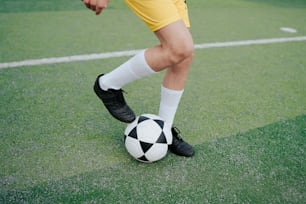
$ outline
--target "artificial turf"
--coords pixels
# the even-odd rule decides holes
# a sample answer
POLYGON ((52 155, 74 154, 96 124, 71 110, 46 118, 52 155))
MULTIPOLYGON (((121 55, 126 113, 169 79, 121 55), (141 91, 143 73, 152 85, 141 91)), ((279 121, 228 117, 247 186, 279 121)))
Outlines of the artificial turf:
MULTIPOLYGON (((188 159, 170 154, 161 161, 148 165, 140 163, 130 157, 124 149, 123 136, 125 125, 114 120, 107 112, 91 90, 97 74, 111 70, 125 61, 127 57, 81 62, 0 69, 0 203, 303 203, 306 197, 305 180, 306 80, 306 42, 290 42, 280 44, 204 49, 195 50, 195 58, 175 122, 182 131, 184 138, 194 146, 196 151, 195 157, 188 159)), ((112 1, 109 8, 102 15, 97 17, 86 9, 79 1, 33 1, 3 1, 0 10, 0 63, 48 57, 56 57, 144 48, 156 44, 156 39, 140 21, 120 1, 112 1)), ((305 1, 248 1, 236 0, 228 1, 196 0, 190 1, 190 15, 195 43, 221 42, 254 39, 305 36, 306 6, 305 1), (284 33, 279 27, 293 27, 298 33, 284 33)), ((158 112, 160 88, 163 72, 152 77, 137 81, 125 87, 127 101, 137 114, 158 112)))

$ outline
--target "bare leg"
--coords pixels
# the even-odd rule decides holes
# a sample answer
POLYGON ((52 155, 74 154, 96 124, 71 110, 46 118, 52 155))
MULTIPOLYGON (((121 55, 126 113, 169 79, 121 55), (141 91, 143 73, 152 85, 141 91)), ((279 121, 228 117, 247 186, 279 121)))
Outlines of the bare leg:
POLYGON ((146 60, 150 67, 155 71, 160 71, 167 68, 163 83, 164 86, 170 89, 177 90, 182 90, 184 87, 190 66, 192 62, 194 49, 193 42, 189 29, 185 27, 184 23, 181 21, 177 21, 159 30, 155 33, 160 41, 160 45, 147 49, 145 54, 146 60))

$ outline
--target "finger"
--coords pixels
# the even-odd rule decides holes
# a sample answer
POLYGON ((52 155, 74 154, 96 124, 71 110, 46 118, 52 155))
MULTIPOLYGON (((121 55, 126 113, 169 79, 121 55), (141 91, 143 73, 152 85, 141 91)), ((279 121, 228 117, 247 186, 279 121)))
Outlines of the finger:
POLYGON ((90 2, 90 0, 82 0, 80 1, 84 1, 83 2, 87 8, 91 9, 90 2))
POLYGON ((89 7, 92 11, 96 11, 97 6, 97 2, 92 0, 91 1, 89 0, 89 7))
POLYGON ((90 5, 89 7, 91 10, 96 11, 96 6, 94 5, 90 5))
POLYGON ((96 11, 96 15, 99 15, 102 11, 104 8, 98 7, 97 7, 95 11, 96 11))
POLYGON ((96 8, 96 15, 99 15, 107 6, 107 4, 103 5, 102 4, 98 4, 96 8))
POLYGON ((89 5, 90 1, 91 0, 81 0, 86 6, 89 5))

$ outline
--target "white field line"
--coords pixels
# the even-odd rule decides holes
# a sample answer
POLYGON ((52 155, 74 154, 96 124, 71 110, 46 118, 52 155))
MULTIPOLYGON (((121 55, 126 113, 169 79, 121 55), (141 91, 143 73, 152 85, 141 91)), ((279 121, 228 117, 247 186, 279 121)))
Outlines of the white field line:
MULTIPOLYGON (((21 67, 26 66, 31 66, 49 64, 64 63, 80 61, 87 61, 92 60, 112 58, 119 57, 130 56, 134 55, 141 50, 128 50, 126 51, 119 51, 115 52, 99 53, 82 55, 78 55, 61 57, 57 57, 37 59, 33 59, 21 61, 9 62, 4 63, 0 63, 0 69, 9 68, 21 67)), ((306 36, 297 36, 299 37, 276 38, 265 39, 247 40, 240 41, 218 42, 212 43, 196 44, 194 49, 200 49, 219 48, 240 46, 267 44, 282 43, 289 42, 306 41, 306 36)))

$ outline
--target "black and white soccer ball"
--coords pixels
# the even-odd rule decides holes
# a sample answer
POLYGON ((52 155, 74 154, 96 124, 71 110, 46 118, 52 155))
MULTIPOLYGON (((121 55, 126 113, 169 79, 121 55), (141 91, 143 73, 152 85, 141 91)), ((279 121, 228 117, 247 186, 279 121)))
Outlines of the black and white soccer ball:
POLYGON ((125 146, 129 154, 137 160, 142 162, 149 163, 157 161, 165 157, 167 153, 168 149, 168 145, 172 144, 172 138, 171 127, 160 117, 156 115, 150 114, 142 114, 135 119, 132 123, 128 124, 126 128, 124 133, 125 137, 124 138, 125 146))

